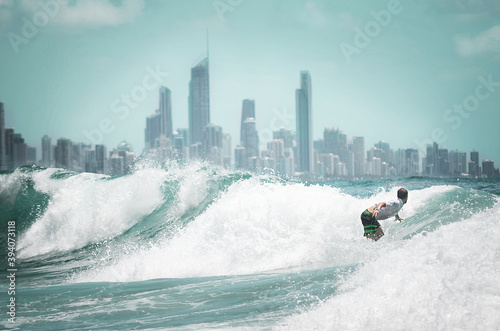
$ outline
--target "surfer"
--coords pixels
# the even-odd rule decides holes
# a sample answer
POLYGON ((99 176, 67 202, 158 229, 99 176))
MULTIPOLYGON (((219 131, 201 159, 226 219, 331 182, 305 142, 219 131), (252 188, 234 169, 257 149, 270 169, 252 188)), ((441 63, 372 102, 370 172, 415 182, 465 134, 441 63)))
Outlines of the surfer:
POLYGON ((378 220, 384 220, 391 217, 395 217, 395 221, 402 221, 403 219, 399 217, 398 213, 402 209, 408 198, 408 192, 405 188, 400 188, 397 193, 397 200, 391 200, 386 202, 382 202, 368 208, 361 215, 361 220, 364 227, 364 236, 375 241, 379 240, 384 234, 384 233, 378 220))

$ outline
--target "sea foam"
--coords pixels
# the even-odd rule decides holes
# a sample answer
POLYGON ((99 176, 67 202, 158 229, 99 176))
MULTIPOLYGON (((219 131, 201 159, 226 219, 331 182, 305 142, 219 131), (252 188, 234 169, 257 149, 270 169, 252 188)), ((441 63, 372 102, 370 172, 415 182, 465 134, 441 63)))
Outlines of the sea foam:
MULTIPOLYGON (((316 185, 311 186, 295 183, 284 184, 264 181, 255 176, 250 179, 235 183, 205 210, 183 229, 167 240, 129 254, 117 255, 110 266, 103 266, 82 277, 77 281, 132 281, 156 278, 174 278, 250 274, 297 268, 309 269, 335 266, 356 265, 379 257, 379 247, 397 247, 406 233, 394 231, 400 224, 391 220, 381 221, 387 236, 375 245, 364 239, 360 216, 363 210, 374 203, 395 198, 398 187, 383 191, 371 198, 359 198, 348 195, 333 187, 316 185)), ((412 205, 401 213, 402 217, 409 217, 407 222, 411 224, 411 216, 418 213, 432 197, 458 188, 442 186, 412 192, 412 205)))
POLYGON ((500 247, 497 242, 500 235, 500 205, 498 202, 493 209, 474 215, 469 219, 440 227, 435 232, 418 235, 402 245, 391 250, 382 247, 382 254, 372 260, 365 261, 358 271, 342 285, 342 293, 324 302, 320 307, 287 319, 276 328, 290 330, 330 329, 355 330, 365 329, 390 330, 438 330, 455 329, 478 330, 498 330, 500 326, 500 289, 497 278, 500 273, 500 247))

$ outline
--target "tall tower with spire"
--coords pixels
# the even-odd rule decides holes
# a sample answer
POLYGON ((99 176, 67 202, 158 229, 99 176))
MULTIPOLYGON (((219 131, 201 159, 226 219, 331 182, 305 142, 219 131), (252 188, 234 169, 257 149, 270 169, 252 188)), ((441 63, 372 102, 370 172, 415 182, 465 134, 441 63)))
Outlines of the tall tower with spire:
POLYGON ((297 143, 297 159, 298 171, 308 173, 313 172, 313 144, 312 121, 312 94, 311 77, 308 71, 301 71, 300 76, 300 88, 296 90, 296 121, 297 143))
POLYGON ((160 114, 160 134, 164 134, 166 138, 171 139, 173 135, 172 122, 171 92, 169 89, 161 85, 160 90, 159 110, 160 114))
POLYGON ((210 99, 209 76, 209 61, 208 38, 208 30, 207 32, 207 55, 205 59, 201 60, 198 64, 191 68, 191 79, 189 85, 189 130, 190 144, 192 145, 203 142, 203 132, 205 128, 210 122, 210 99))

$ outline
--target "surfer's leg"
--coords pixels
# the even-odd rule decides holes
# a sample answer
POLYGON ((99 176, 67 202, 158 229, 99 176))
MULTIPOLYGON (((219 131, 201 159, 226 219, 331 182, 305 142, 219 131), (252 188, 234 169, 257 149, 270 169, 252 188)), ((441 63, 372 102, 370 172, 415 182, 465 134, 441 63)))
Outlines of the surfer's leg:
POLYGON ((378 241, 383 235, 384 237, 384 233, 381 227, 378 227, 375 233, 366 234, 365 236, 368 238, 373 240, 374 241, 378 241))
POLYGON ((374 214, 370 213, 367 209, 362 213, 361 218, 361 220, 364 227, 364 236, 373 240, 376 241, 381 238, 384 234, 382 228, 381 230, 380 224, 373 215, 374 214))

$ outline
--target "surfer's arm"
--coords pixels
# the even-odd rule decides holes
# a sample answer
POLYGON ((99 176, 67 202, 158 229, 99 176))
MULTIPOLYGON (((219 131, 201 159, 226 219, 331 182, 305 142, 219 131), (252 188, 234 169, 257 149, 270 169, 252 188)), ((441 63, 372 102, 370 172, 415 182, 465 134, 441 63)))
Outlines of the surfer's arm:
POLYGON ((386 202, 382 202, 378 204, 373 207, 372 207, 368 210, 375 216, 377 216, 380 210, 381 209, 386 206, 386 202))

